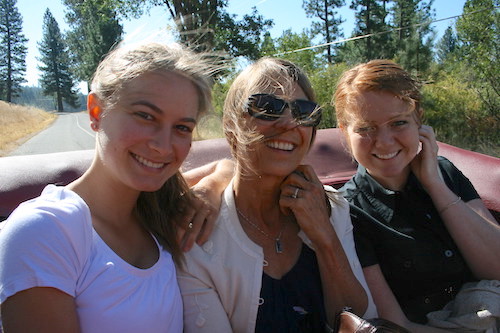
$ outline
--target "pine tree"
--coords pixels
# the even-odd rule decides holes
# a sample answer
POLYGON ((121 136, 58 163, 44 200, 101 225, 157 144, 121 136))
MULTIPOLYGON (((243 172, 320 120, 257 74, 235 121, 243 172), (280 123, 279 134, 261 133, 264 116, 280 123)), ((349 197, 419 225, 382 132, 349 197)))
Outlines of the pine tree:
POLYGON ((458 45, 458 41, 456 35, 453 31, 453 29, 450 25, 445 31, 442 37, 436 45, 436 57, 439 63, 442 64, 450 58, 454 53, 457 49, 458 45))
POLYGON ((432 47, 434 35, 430 24, 433 15, 431 11, 431 7, 433 0, 426 1, 418 0, 393 0, 394 4, 392 7, 393 27, 398 29, 398 34, 396 38, 396 45, 397 49, 396 56, 396 61, 400 63, 406 70, 412 70, 418 72, 424 71, 428 68, 432 61, 432 47))
POLYGON ((500 5, 500 0, 467 0, 464 5, 463 16, 457 20, 456 27, 458 39, 460 43, 460 47, 461 61, 465 62, 474 75, 474 80, 483 102, 487 107, 489 112, 496 120, 498 125, 500 118, 500 67, 499 63, 500 53, 500 12, 498 8, 500 5))
POLYGON ((59 112, 64 111, 63 100, 72 107, 76 107, 77 99, 78 98, 74 89, 75 83, 70 68, 70 62, 68 52, 62 36, 57 22, 48 8, 44 14, 43 33, 43 40, 38 44, 41 56, 38 60, 43 64, 37 67, 42 73, 40 83, 46 96, 55 96, 57 103, 57 109, 59 112))
POLYGON ((349 63, 353 63, 380 58, 392 58, 394 54, 394 49, 392 39, 392 35, 387 32, 392 29, 386 21, 388 13, 386 6, 387 1, 373 0, 352 0, 350 8, 355 10, 356 25, 353 36, 361 36, 370 35, 368 37, 348 43, 342 47, 341 56, 342 60, 349 63))
POLYGON ((117 14, 114 8, 115 3, 109 0, 62 0, 66 7, 66 19, 71 28, 66 36, 66 40, 69 46, 74 73, 79 80, 89 84, 92 76, 101 60, 121 39, 123 28, 118 19, 117 14))
MULTIPOLYGON (((339 16, 337 16, 336 8, 340 8, 345 4, 345 0, 304 0, 303 4, 307 17, 319 18, 321 22, 313 22, 311 32, 313 36, 320 35, 324 37, 323 41, 327 43, 331 43, 336 39, 343 36, 339 26, 345 21, 339 16)), ((327 47, 327 59, 328 63, 332 63, 333 46, 330 44, 327 47)))
POLYGON ((26 60, 27 49, 26 44, 28 40, 22 33, 22 18, 16 6, 16 0, 0 0, 0 86, 1 98, 10 103, 13 97, 18 96, 21 90, 21 83, 25 82, 24 76, 26 71, 26 60))

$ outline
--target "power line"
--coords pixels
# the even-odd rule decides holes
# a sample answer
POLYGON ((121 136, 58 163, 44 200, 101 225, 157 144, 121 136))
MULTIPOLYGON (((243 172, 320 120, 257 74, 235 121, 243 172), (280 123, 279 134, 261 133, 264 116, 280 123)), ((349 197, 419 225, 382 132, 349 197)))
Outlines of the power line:
MULTIPOLYGON (((283 55, 322 47, 331 45, 338 44, 350 41, 362 39, 370 37, 384 34, 398 31, 414 27, 418 27, 446 20, 454 19, 460 17, 474 14, 482 11, 491 10, 488 8, 484 9, 480 9, 469 13, 452 16, 446 18, 438 19, 433 21, 416 24, 404 27, 396 28, 391 30, 363 35, 326 43, 308 47, 298 49, 290 51, 283 52, 273 55, 275 56, 279 56, 283 55)), ((494 9, 498 9, 500 6, 495 6, 494 9)))

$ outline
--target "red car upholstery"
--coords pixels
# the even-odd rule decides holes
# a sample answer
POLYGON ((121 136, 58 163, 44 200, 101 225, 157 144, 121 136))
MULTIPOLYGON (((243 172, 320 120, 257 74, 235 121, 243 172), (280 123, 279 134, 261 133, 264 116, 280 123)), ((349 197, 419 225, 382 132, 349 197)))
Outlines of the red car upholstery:
MULTIPOLYGON (((6 218, 19 203, 39 195, 45 185, 51 183, 64 185, 72 181, 84 172, 90 164, 93 156, 93 150, 67 152, 35 155, 6 157, 0 158, 0 220, 6 218)), ((495 215, 498 221, 500 214, 500 159, 451 146, 440 142, 440 149, 439 154, 448 158, 470 179, 487 206, 495 215)), ((312 165, 323 183, 339 187, 351 177, 356 170, 356 165, 345 148, 345 140, 338 129, 326 129, 318 131, 317 138, 304 163, 312 165)), ((225 139, 213 139, 194 142, 190 153, 183 166, 184 170, 188 170, 215 160, 230 157, 229 147, 225 139)))

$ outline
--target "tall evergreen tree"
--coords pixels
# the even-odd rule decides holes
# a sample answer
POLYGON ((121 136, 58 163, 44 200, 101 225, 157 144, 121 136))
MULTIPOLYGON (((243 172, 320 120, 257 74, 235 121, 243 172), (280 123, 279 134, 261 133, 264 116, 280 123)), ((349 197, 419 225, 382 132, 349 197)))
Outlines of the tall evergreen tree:
POLYGON ((458 41, 455 33, 454 32, 452 27, 450 25, 445 31, 441 39, 437 42, 435 46, 436 50, 436 57, 438 62, 441 64, 450 59, 448 58, 455 53, 458 47, 458 41))
POLYGON ((433 15, 431 8, 433 0, 426 1, 418 0, 392 0, 393 4, 392 9, 393 27, 397 29, 396 46, 396 60, 407 70, 420 72, 427 70, 432 60, 432 49, 434 34, 430 25, 433 15))
POLYGON ((22 32, 22 18, 16 6, 16 0, 0 0, 0 86, 1 98, 10 103, 13 97, 18 96, 21 89, 21 83, 25 82, 24 76, 26 71, 26 60, 27 49, 26 44, 28 40, 22 32))
POLYGON ((115 3, 111 0, 62 0, 67 9, 66 19, 71 28, 66 37, 73 63, 76 77, 80 80, 89 83, 92 76, 99 63, 105 54, 122 39, 123 27, 119 22, 115 8, 115 3))
POLYGON ((500 67, 499 63, 500 53, 500 13, 498 9, 500 2, 499 0, 467 0, 464 5, 463 15, 457 20, 456 27, 458 38, 460 42, 460 49, 461 59, 467 63, 474 77, 480 95, 490 114, 494 116, 498 125, 500 118, 500 67))
POLYGON ((352 0, 350 8, 355 10, 355 16, 356 26, 352 36, 361 36, 370 35, 370 36, 356 41, 350 42, 343 47, 341 53, 341 59, 347 62, 353 63, 380 58, 392 58, 394 53, 394 49, 392 41, 392 35, 387 32, 392 29, 386 21, 388 11, 386 8, 387 0, 352 0))
MULTIPOLYGON (((307 17, 319 18, 321 22, 313 22, 312 25, 311 32, 313 36, 320 35, 324 37, 323 42, 330 43, 343 36, 340 26, 344 21, 340 16, 337 16, 337 11, 334 10, 341 7, 346 4, 344 0, 303 0, 303 7, 305 10, 307 17)), ((333 46, 329 43, 327 47, 327 59, 328 63, 332 63, 332 53, 333 46)))
POLYGON ((55 97, 58 111, 64 111, 63 100, 72 107, 76 107, 77 100, 78 98, 74 89, 75 83, 70 68, 70 62, 68 52, 57 22, 48 8, 44 14, 43 27, 43 40, 38 44, 41 56, 38 60, 42 63, 38 67, 42 73, 40 81, 42 87, 45 95, 55 97))

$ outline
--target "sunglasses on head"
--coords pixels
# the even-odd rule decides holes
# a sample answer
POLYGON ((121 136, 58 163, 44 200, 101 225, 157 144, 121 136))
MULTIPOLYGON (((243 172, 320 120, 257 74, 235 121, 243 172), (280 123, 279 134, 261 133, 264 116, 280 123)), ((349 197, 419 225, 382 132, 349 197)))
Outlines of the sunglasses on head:
POLYGON ((317 104, 311 101, 299 99, 288 102, 271 94, 255 94, 250 96, 247 111, 250 116, 261 120, 270 121, 274 121, 281 118, 287 106, 290 108, 292 116, 299 125, 304 126, 317 126, 321 120, 321 109, 317 104))

